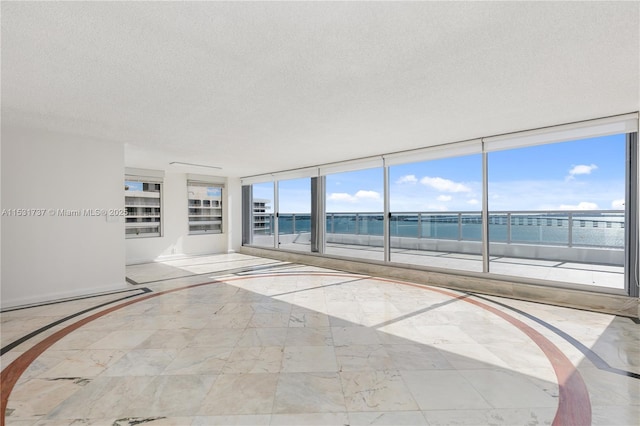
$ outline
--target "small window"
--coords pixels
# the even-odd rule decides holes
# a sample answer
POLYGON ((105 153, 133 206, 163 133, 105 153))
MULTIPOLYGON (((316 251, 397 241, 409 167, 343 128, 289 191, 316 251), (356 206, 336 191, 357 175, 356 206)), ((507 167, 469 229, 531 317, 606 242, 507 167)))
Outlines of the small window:
POLYGON ((162 235, 161 222, 161 193, 162 183, 158 182, 151 182, 143 180, 125 180, 125 206, 127 213, 125 224, 125 238, 153 237, 159 237, 162 235))
POLYGON ((223 186, 218 184, 189 181, 187 182, 188 196, 188 212, 189 234, 215 234, 222 233, 222 196, 223 186))

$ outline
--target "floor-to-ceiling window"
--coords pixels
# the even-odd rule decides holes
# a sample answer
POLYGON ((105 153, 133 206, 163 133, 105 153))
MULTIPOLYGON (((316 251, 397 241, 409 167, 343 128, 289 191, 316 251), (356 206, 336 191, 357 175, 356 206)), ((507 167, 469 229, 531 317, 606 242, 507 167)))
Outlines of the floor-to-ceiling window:
POLYGON ((252 185, 252 200, 251 204, 252 226, 252 244, 257 246, 274 247, 274 205, 275 201, 274 192, 274 182, 265 182, 263 183, 257 183, 252 185))
POLYGON ((488 153, 488 188, 490 273, 623 289, 625 256, 625 160, 626 134, 615 135, 494 151, 488 153))
POLYGON ((315 179, 283 179, 271 173, 272 182, 245 187, 253 196, 253 245, 309 251, 336 256, 468 272, 485 273, 489 276, 562 287, 589 286, 604 292, 637 295, 638 164, 637 113, 620 116, 387 154, 378 157, 319 166, 308 171, 315 179), (273 214, 279 206, 280 219, 274 222, 273 214))
POLYGON ((311 249, 311 178, 302 178, 300 179, 294 179, 278 181, 278 205, 277 209, 278 229, 278 244, 279 248, 284 249, 309 252, 311 249))
POLYGON ((333 255, 378 260, 384 260, 384 195, 383 168, 372 168, 361 170, 330 174, 326 175, 326 244, 325 253, 333 255))
POLYGON ((389 168, 391 261, 410 264, 481 272, 483 267, 482 260, 482 154, 469 155, 396 165, 389 168))

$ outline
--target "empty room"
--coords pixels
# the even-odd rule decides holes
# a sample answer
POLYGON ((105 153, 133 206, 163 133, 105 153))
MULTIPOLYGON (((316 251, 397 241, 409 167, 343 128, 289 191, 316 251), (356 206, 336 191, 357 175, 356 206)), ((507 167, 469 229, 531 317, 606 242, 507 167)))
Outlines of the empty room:
POLYGON ((640 155, 638 139, 640 100, 640 2, 110 2, 1 2, 1 158, 0 296, 1 426, 108 425, 124 426, 293 425, 638 425, 640 421, 640 155))

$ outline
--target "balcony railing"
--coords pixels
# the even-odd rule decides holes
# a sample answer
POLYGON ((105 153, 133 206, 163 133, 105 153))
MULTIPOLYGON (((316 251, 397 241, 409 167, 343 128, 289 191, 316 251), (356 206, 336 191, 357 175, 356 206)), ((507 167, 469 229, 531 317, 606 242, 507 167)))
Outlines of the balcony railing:
MULTIPOLYGON (((572 211, 562 210, 558 211, 494 211, 489 213, 489 240, 493 243, 545 245, 571 247, 593 247, 615 249, 623 249, 625 234, 624 210, 593 210, 589 211, 577 210, 572 211)), ((390 218, 390 237, 480 242, 482 238, 482 217, 480 212, 463 212, 393 212, 390 218)), ((382 236, 384 232, 384 213, 326 213, 326 233, 331 234, 340 234, 374 236, 382 236)), ((307 213, 280 213, 278 219, 278 227, 280 235, 307 233, 311 231, 311 215, 307 213)), ((265 235, 273 235, 274 215, 261 213, 259 218, 263 226, 253 231, 265 235)))

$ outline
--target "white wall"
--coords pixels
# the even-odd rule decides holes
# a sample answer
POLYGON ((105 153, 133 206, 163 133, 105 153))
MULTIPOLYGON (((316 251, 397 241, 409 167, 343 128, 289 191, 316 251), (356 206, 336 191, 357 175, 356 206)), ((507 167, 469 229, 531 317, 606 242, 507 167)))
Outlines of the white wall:
MULTIPOLYGON (((126 238, 126 264, 132 264, 149 262, 159 259, 165 259, 187 255, 195 255, 221 253, 226 253, 228 246, 229 222, 229 193, 226 188, 223 192, 223 234, 188 235, 188 208, 187 177, 185 173, 166 172, 163 183, 162 196, 162 213, 163 237, 126 238)), ((121 195, 124 200, 124 191, 121 195)))
POLYGON ((242 243, 242 186, 239 178, 228 178, 228 190, 229 198, 227 205, 229 209, 228 214, 229 220, 228 231, 229 229, 228 242, 228 251, 232 252, 236 252, 240 250, 242 243))
POLYGON ((110 290, 124 288, 124 220, 102 216, 62 216, 55 210, 112 209, 124 209, 123 184, 124 162, 124 149, 122 144, 110 143, 38 130, 2 126, 2 166, 1 191, 3 212, 2 221, 1 306, 6 307, 110 290), (10 209, 45 209, 34 216, 13 216, 10 209))

